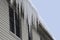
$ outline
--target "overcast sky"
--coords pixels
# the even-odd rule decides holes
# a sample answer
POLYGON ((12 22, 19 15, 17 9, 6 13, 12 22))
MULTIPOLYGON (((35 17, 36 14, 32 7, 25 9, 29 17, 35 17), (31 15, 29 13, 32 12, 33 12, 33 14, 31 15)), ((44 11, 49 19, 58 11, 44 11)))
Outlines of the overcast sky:
POLYGON ((48 30, 52 35, 53 36, 55 37, 55 40, 60 40, 60 0, 31 0, 33 4, 38 10, 39 14, 38 12, 40 18, 40 16, 41 16, 47 26, 48 30))

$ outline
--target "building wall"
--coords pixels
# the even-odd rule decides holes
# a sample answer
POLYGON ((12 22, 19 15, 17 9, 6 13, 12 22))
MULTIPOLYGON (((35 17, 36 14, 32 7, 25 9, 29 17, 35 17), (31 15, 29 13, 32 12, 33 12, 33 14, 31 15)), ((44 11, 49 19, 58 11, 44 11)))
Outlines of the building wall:
POLYGON ((37 32, 37 31, 34 30, 36 29, 32 29, 32 36, 33 40, 40 40, 40 36, 37 32))
POLYGON ((18 38, 9 31, 9 11, 8 4, 6 0, 0 0, 0 40, 17 40, 18 39, 19 40, 19 38, 18 38), (14 38, 14 36, 15 36, 15 37, 14 38))
MULTIPOLYGON (((38 34, 37 29, 37 13, 33 7, 31 5, 28 0, 18 0, 17 3, 18 4, 19 2, 19 11, 20 15, 19 13, 21 20, 21 36, 22 40, 30 40, 29 39, 28 31, 27 20, 26 20, 28 17, 29 30, 29 32, 32 30, 32 39, 35 40, 40 40, 41 36, 38 34), (21 17, 21 4, 23 9, 24 14, 24 18, 21 17), (32 19, 33 17, 33 22, 34 26, 30 26, 32 25, 32 19), (31 29, 31 28, 32 28, 32 29, 31 29)), ((14 34, 10 31, 10 24, 9 21, 10 23, 9 18, 9 9, 8 5, 9 5, 6 0, 0 0, 0 40, 21 40, 21 39, 14 34)))

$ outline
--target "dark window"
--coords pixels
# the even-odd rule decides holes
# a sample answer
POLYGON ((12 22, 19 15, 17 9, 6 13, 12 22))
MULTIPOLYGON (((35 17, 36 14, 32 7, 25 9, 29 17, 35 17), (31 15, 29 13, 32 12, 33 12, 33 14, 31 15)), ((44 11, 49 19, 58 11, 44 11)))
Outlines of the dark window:
POLYGON ((19 13, 19 8, 15 9, 13 9, 13 8, 9 6, 9 14, 10 26, 10 31, 15 34, 19 37, 20 37, 20 26, 21 22, 20 24, 19 13))
POLYGON ((28 18, 27 16, 27 20, 25 21, 27 21, 28 33, 28 39, 31 40, 32 40, 32 28, 31 27, 33 26, 29 27, 28 18))
POLYGON ((15 12, 15 17, 16 29, 16 34, 19 38, 20 36, 20 32, 19 21, 19 14, 18 16, 15 12))
POLYGON ((10 32, 11 30, 14 34, 14 11, 9 5, 9 12, 10 24, 10 32))
POLYGON ((24 18, 24 9, 21 3, 21 17, 24 18))

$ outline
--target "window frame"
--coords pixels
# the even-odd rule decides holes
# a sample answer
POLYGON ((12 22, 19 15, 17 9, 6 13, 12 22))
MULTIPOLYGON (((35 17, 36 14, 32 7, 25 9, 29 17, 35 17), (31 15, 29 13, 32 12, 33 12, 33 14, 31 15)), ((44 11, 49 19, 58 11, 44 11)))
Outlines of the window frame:
POLYGON ((13 34, 15 34, 17 37, 21 38, 21 30, 20 30, 21 28, 20 28, 21 26, 20 25, 21 24, 19 20, 20 20, 20 17, 19 17, 19 4, 18 4, 18 7, 15 7, 16 5, 15 6, 14 5, 13 6, 11 4, 9 4, 9 20, 10 22, 9 23, 10 23, 10 30, 13 34), (10 13, 13 14, 13 18, 11 17, 12 15, 10 15, 10 13), (11 13, 11 10, 13 10, 13 13, 11 13), (12 19, 14 20, 11 22, 12 19), (15 9, 13 7, 15 7, 15 9), (13 26, 11 26, 12 24, 13 26), (13 29, 11 27, 13 27, 13 29), (12 23, 13 22, 13 24, 12 23), (10 8, 11 8, 11 9, 10 8), (12 18, 12 19, 11 18, 12 18), (19 26, 18 26, 19 25, 19 26), (19 28, 19 29, 18 28, 19 28), (11 30, 12 29, 12 30, 11 30), (19 34, 18 34, 19 33, 19 34))

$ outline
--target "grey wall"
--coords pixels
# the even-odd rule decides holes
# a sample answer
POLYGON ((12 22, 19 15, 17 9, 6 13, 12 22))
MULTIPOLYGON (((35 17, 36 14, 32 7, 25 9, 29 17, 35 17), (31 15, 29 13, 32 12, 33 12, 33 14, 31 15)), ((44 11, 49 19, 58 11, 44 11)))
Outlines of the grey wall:
POLYGON ((9 30, 9 13, 8 2, 7 4, 6 0, 0 0, 0 40, 18 40, 16 39, 21 40, 16 37, 12 37, 14 36, 9 30))
POLYGON ((40 40, 40 36, 33 28, 32 30, 32 36, 33 40, 40 40))
MULTIPOLYGON (((37 13, 28 0, 23 0, 23 8, 24 8, 24 20, 22 19, 22 38, 23 40, 28 40, 28 29, 27 29, 28 28, 26 23, 26 19, 28 16, 29 28, 31 28, 31 23, 32 23, 31 19, 32 20, 32 15, 33 15, 33 23, 34 23, 35 27, 37 30, 36 19, 37 19, 37 13)), ((33 40, 35 39, 35 40, 37 39, 40 40, 40 39, 37 38, 41 38, 39 36, 38 33, 33 30, 33 36, 35 35, 37 37, 36 39, 33 37, 34 39, 33 40)))
MULTIPOLYGON (((10 28, 9 21, 9 13, 8 2, 7 4, 6 0, 0 0, 0 39, 3 40, 20 40, 20 38, 19 38, 8 29, 10 28)), ((28 40, 28 27, 26 21, 27 16, 28 17, 29 27, 30 28, 31 28, 31 24, 32 20, 31 22, 32 18, 32 14, 33 16, 33 22, 35 26, 34 26, 36 29, 37 30, 36 22, 37 16, 37 12, 35 10, 28 1, 29 0, 22 0, 24 1, 20 0, 18 1, 17 0, 17 4, 19 2, 19 9, 21 13, 20 6, 21 8, 21 1, 23 3, 24 13, 24 20, 22 17, 21 20, 22 32, 22 40, 28 40)), ((34 28, 32 31, 33 36, 33 40, 40 40, 40 36, 39 35, 35 30, 34 28)), ((21 15, 20 14, 20 16, 21 16, 21 15)))

